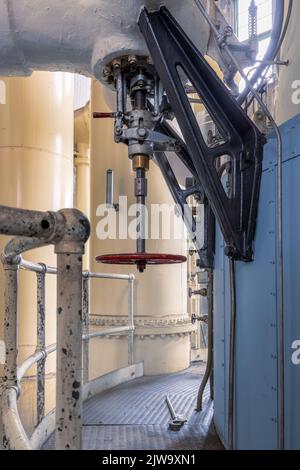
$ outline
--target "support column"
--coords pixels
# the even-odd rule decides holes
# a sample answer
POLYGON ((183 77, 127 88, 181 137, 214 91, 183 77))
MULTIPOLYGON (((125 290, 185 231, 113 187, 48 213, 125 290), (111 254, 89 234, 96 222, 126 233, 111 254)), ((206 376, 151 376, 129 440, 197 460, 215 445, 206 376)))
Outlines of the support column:
POLYGON ((82 368, 83 364, 82 360, 83 344, 82 337, 83 333, 82 290, 82 256, 84 252, 84 245, 88 238, 90 231, 89 222, 79 211, 66 209, 63 213, 67 221, 68 231, 63 240, 58 243, 55 248, 57 255, 57 348, 56 375, 56 419, 55 446, 56 450, 80 450, 82 441, 81 433, 82 419, 82 368))

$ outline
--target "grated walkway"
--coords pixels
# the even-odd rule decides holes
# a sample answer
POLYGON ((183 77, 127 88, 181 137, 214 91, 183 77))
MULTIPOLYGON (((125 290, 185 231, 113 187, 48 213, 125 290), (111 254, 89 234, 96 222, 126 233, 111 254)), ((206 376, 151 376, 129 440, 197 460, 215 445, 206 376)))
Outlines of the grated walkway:
MULTIPOLYGON (((204 364, 190 367, 187 371, 174 374, 152 377, 146 376, 104 392, 92 398, 84 404, 83 448, 94 450, 155 450, 159 449, 174 450, 222 449, 222 445, 214 431, 212 422, 213 412, 213 405, 210 401, 208 386, 204 395, 204 410, 200 413, 195 412, 195 406, 197 394, 201 378, 204 372, 204 364), (166 395, 170 396, 173 405, 177 413, 187 416, 188 421, 179 432, 173 432, 168 429, 170 416, 165 400, 166 395)), ((53 449, 53 435, 45 444, 44 449, 53 449)))

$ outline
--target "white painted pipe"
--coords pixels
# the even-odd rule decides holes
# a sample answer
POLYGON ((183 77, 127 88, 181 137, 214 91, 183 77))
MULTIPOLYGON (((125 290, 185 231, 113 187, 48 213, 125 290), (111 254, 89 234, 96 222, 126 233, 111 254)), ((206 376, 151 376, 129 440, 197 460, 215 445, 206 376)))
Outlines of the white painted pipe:
POLYGON ((132 274, 127 274, 129 275, 123 274, 117 274, 109 273, 111 274, 101 273, 94 273, 92 272, 88 274, 90 278, 101 279, 108 279, 123 280, 130 281, 135 279, 134 275, 132 274))
POLYGON ((17 407, 17 388, 8 388, 3 392, 2 399, 2 413, 3 425, 5 432, 6 447, 12 450, 32 450, 30 443, 20 419, 17 407))
POLYGON ((41 359, 45 359, 48 355, 56 351, 56 344, 55 344, 48 346, 45 350, 36 352, 36 353, 29 357, 19 366, 17 370, 17 374, 18 382, 21 382, 26 372, 41 359))
MULTIPOLYGON (((33 70, 41 70, 75 72, 102 79, 104 66, 117 56, 133 53, 148 55, 146 46, 138 27, 137 22, 140 10, 144 5, 151 9, 156 8, 161 4, 165 4, 170 10, 202 52, 206 52, 209 38, 209 29, 199 14, 193 2, 187 2, 180 0, 85 0, 0 0, 0 76, 15 75, 30 75, 33 70)), ((207 0, 210 8, 214 8, 213 0, 207 0)))
MULTIPOLYGON (((57 268, 51 267, 46 265, 34 263, 21 258, 20 263, 19 261, 19 266, 25 270, 37 273, 45 272, 47 274, 52 274, 57 275, 57 268)), ((132 273, 127 275, 126 274, 102 273, 97 273, 86 271, 83 272, 83 277, 98 279, 124 280, 129 281, 134 281, 135 277, 132 273)))
POLYGON ((129 326, 125 326, 123 327, 115 327, 90 333, 87 335, 83 335, 83 339, 85 340, 90 339, 113 335, 116 334, 124 334, 133 330, 134 330, 134 327, 129 326))
POLYGON ((21 268, 23 268, 25 270, 37 273, 41 273, 45 272, 47 274, 57 274, 57 269, 49 266, 38 264, 25 260, 22 257, 20 264, 19 264, 21 268))

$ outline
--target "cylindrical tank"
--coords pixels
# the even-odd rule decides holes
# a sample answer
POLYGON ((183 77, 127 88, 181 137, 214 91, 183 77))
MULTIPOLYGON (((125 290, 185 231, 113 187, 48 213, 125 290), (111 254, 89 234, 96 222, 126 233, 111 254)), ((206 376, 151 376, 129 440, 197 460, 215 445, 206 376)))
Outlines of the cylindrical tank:
MULTIPOLYGON (((94 259, 98 254, 135 252, 135 240, 115 238, 103 240, 99 239, 97 234, 101 220, 99 206, 105 203, 106 187, 105 189, 106 171, 111 168, 114 172, 115 204, 120 196, 128 196, 128 208, 135 203, 134 192, 134 174, 126 145, 113 143, 113 120, 93 120, 91 128, 91 215, 92 233, 90 243, 90 265, 92 271, 116 273, 134 273, 136 277, 135 288, 135 361, 144 361, 146 374, 158 374, 178 371, 188 367, 190 359, 190 333, 192 328, 187 311, 186 293, 187 289, 187 273, 186 264, 170 266, 148 266, 144 274, 139 274, 135 267, 97 265, 94 259)), ((127 284, 119 281, 95 281, 91 281, 91 322, 105 327, 126 323, 127 307, 127 284)), ((115 339, 92 340, 90 371, 91 377, 127 365, 127 342, 125 338, 115 339)), ((157 166, 151 161, 148 176, 149 184, 147 202, 148 208, 153 204, 166 204, 172 207, 173 203, 168 189, 157 166)), ((147 252, 186 254, 187 247, 186 236, 180 239, 162 240, 147 240, 147 252)), ((102 86, 95 81, 92 88, 92 111, 109 111, 104 99, 102 86)), ((121 204, 120 211, 116 214, 118 220, 127 215, 127 209, 121 204)))
MULTIPOLYGON (((0 164, 1 168, 0 179, 0 200, 3 205, 39 210, 56 210, 73 206, 73 76, 65 73, 36 72, 29 78, 2 78, 1 81, 5 94, 4 104, 0 104, 0 164)), ((36 275, 20 270, 19 323, 19 364, 35 351, 37 322, 36 303, 36 275)), ((23 393, 20 402, 21 419, 28 431, 32 431, 36 414, 35 396, 36 382, 36 370, 34 366, 27 374, 22 384, 23 393)), ((48 275, 46 282, 46 341, 48 345, 55 342, 56 334, 56 277, 48 275)), ((46 372, 46 412, 53 408, 55 388, 54 378, 55 366, 55 355, 50 355, 47 361, 46 372)), ((35 262, 43 262, 52 266, 56 266, 56 257, 52 246, 26 253, 25 258, 35 262)), ((0 321, 2 338, 3 286, 3 271, 0 267, 0 321)), ((10 238, 1 236, 0 241, 1 251, 10 238)))

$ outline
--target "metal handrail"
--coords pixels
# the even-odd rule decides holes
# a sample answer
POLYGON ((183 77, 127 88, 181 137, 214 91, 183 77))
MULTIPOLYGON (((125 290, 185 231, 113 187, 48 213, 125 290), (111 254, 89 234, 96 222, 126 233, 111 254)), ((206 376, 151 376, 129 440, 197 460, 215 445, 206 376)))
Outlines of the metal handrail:
MULTIPOLYGON (((135 276, 132 274, 119 274, 97 273, 85 271, 82 273, 83 281, 83 332, 82 339, 84 343, 83 351, 84 359, 85 375, 83 378, 83 383, 88 383, 88 348, 89 340, 102 337, 127 334, 128 336, 128 365, 133 365, 134 320, 133 304, 134 284, 135 276), (101 279, 120 280, 128 282, 128 325, 126 326, 108 328, 95 331, 89 333, 89 318, 88 283, 89 279, 101 279)), ((44 344, 45 338, 45 274, 57 275, 57 269, 43 264, 39 264, 28 261, 20 257, 18 266, 24 270, 36 273, 38 281, 37 285, 38 295, 38 314, 41 326, 38 330, 37 350, 32 355, 25 359, 21 365, 17 367, 17 383, 20 383, 29 369, 33 366, 37 364, 37 382, 43 386, 37 388, 37 396, 38 426, 45 417, 44 409, 45 395, 45 388, 44 384, 45 376, 45 361, 49 354, 54 353, 57 348, 57 344, 52 344, 46 347, 39 349, 39 345, 44 344)), ((20 387, 14 386, 8 386, 3 393, 2 405, 3 421, 10 430, 12 447, 25 450, 33 449, 29 439, 25 431, 18 412, 17 401, 21 392, 20 387)))
MULTIPOLYGON (((48 266, 41 263, 34 263, 21 258, 19 265, 23 270, 39 273, 51 274, 56 275, 57 273, 57 268, 48 266)), ((83 271, 83 277, 86 278, 104 279, 117 280, 134 280, 135 278, 134 274, 130 274, 98 273, 86 271, 83 271)))

